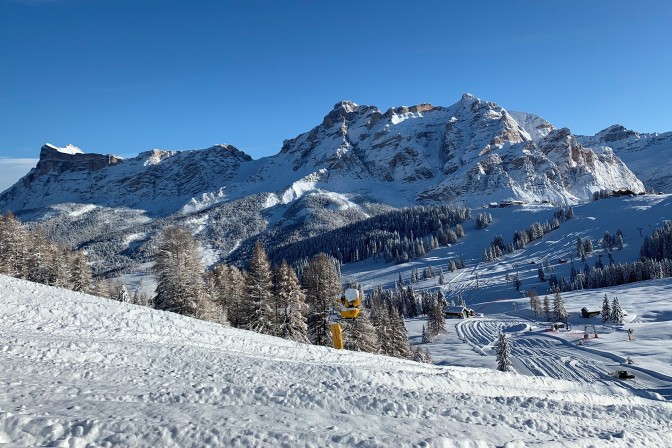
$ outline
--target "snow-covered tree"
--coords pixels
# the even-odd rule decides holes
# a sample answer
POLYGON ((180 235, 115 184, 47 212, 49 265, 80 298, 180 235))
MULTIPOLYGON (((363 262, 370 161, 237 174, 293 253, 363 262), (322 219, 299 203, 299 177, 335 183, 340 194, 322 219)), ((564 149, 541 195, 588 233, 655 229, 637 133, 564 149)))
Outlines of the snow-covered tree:
POLYGON ((348 350, 365 352, 370 353, 378 353, 380 350, 380 345, 376 331, 368 317, 367 309, 361 309, 356 319, 347 324, 349 328, 344 336, 344 348, 348 350))
POLYGON ((512 367, 511 356, 511 350, 508 338, 504 333, 500 332, 496 346, 496 350, 497 370, 502 371, 510 371, 512 367))
POLYGON ((337 303, 342 291, 339 273, 333 258, 321 253, 311 259, 303 272, 302 284, 306 293, 306 301, 309 306, 307 323, 308 327, 308 337, 313 345, 332 346, 331 331, 329 324, 329 313, 337 303))
POLYGON ((155 307, 159 309, 202 319, 203 312, 206 307, 204 302, 207 300, 198 244, 192 235, 187 229, 178 227, 167 227, 162 234, 156 257, 156 267, 158 282, 155 300, 155 307))
POLYGON ((617 297, 614 297, 613 302, 612 300, 611 314, 610 318, 612 322, 619 324, 623 324, 624 322, 625 315, 620 305, 620 303, 617 297))
POLYGON ((283 261, 276 275, 276 298, 275 305, 276 309, 275 314, 277 321, 276 325, 277 329, 277 336, 298 342, 308 343, 306 318, 308 310, 308 306, 305 300, 305 294, 301 287, 295 272, 287 262, 283 261))
POLYGON ((547 295, 544 297, 543 304, 543 310, 546 317, 547 321, 550 320, 550 312, 551 312, 550 308, 550 304, 548 296, 547 295))
POLYGON ((276 335, 277 328, 275 326, 275 311, 271 305, 273 289, 272 276, 271 268, 265 251, 260 241, 257 241, 250 259, 245 280, 245 292, 244 299, 248 304, 247 306, 250 313, 246 329, 260 333, 272 335, 276 335))
POLYGON ((129 293, 127 289, 123 283, 119 283, 116 288, 116 300, 120 302, 127 303, 131 302, 131 298, 129 293))
POLYGON ((564 299, 561 297, 560 292, 556 292, 554 296, 553 303, 553 310, 554 318, 558 321, 566 322, 568 320, 569 316, 566 310, 564 303, 564 299))
POLYGON ((420 347, 415 346, 412 350, 412 359, 417 362, 430 364, 432 363, 432 359, 430 353, 426 350, 420 347))
POLYGON ((602 322, 604 323, 611 319, 612 312, 610 304, 606 293, 605 292, 603 303, 601 314, 602 316, 602 322))
POLYGON ((433 338, 438 335, 446 332, 445 325, 445 314, 444 309, 445 305, 445 301, 437 299, 431 301, 430 312, 428 316, 428 320, 427 324, 430 338, 433 338))
POLYGON ((425 325, 423 325, 422 330, 421 342, 424 344, 431 343, 433 340, 431 335, 429 331, 427 330, 425 325))

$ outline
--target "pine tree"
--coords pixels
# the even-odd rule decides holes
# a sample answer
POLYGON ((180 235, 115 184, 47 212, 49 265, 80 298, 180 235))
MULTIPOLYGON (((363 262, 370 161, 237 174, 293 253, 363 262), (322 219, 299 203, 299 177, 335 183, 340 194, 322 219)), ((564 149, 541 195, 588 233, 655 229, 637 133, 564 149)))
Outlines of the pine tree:
POLYGON ((508 338, 504 333, 500 332, 496 348, 497 370, 506 372, 511 370, 512 366, 511 357, 511 350, 508 338))
POLYGON ((601 315, 602 315, 602 322, 604 323, 611 319, 612 312, 608 298, 606 293, 605 292, 603 303, 601 315))
POLYGON ((309 261, 303 273, 303 285, 306 292, 306 301, 309 306, 307 323, 308 327, 308 337, 313 345, 332 346, 329 315, 333 307, 337 305, 341 292, 340 276, 333 259, 325 254, 320 253, 309 261))
POLYGON ((556 292, 554 296, 553 304, 553 308, 554 318, 558 321, 566 322, 569 316, 564 305, 564 301, 560 294, 560 292, 556 292))
POLYGON ((610 318, 612 322, 619 324, 623 324, 625 316, 617 297, 614 297, 612 304, 611 314, 610 318))
POLYGON ((284 259, 276 276, 276 288, 277 306, 278 310, 275 314, 278 321, 276 325, 278 329, 277 335, 286 339, 292 340, 297 342, 308 343, 306 317, 308 310, 308 305, 306 304, 304 291, 302 290, 295 272, 284 259))
POLYGON ((431 336, 429 331, 426 328, 424 324, 422 328, 422 333, 421 342, 424 344, 430 343, 433 341, 432 336, 431 336))
POLYGON ((410 359, 412 355, 408 338, 408 334, 405 325, 403 317, 398 314, 397 310, 393 307, 390 308, 390 342, 389 346, 390 350, 387 355, 405 359, 410 359))
POLYGON ((431 339, 438 335, 446 332, 445 323, 445 314, 444 309, 446 304, 445 301, 437 298, 436 300, 432 300, 431 303, 430 313, 428 317, 428 325, 429 335, 431 339))
POLYGON ((417 362, 430 364, 432 363, 432 359, 430 353, 422 348, 417 346, 412 349, 412 359, 417 362))
POLYGON ((260 241, 257 241, 254 248, 249 264, 245 281, 245 291, 244 299, 248 304, 247 306, 250 313, 246 329, 260 333, 272 335, 276 335, 278 330, 275 326, 276 321, 275 314, 276 310, 271 307, 273 289, 271 268, 265 251, 260 241))
POLYGON ((168 311, 192 317, 201 318, 205 307, 206 295, 198 243, 187 229, 176 227, 168 227, 163 232, 156 257, 156 267, 158 282, 154 306, 158 309, 168 311))

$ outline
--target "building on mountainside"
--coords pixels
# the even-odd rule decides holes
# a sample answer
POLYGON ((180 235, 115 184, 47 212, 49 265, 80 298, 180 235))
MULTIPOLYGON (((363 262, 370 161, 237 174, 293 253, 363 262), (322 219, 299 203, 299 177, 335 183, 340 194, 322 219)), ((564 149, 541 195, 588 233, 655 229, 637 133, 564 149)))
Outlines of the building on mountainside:
POLYGON ((446 306, 444 308, 445 318, 459 318, 461 319, 471 317, 475 315, 474 311, 470 309, 463 306, 446 306))
POLYGON ((589 318, 599 316, 601 313, 601 311, 590 311, 585 307, 584 306, 581 310, 582 316, 584 318, 589 318))

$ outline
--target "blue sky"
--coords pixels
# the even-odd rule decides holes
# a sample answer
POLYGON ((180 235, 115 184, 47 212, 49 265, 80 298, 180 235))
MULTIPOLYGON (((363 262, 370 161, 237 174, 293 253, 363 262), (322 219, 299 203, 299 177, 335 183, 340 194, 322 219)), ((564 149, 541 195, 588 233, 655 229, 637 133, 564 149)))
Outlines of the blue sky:
POLYGON ((672 131, 672 26, 672 1, 491 1, 469 2, 350 1, 82 0, 0 0, 0 158, 36 158, 44 141, 61 146, 71 143, 87 151, 129 156, 151 148, 184 149, 207 147, 217 143, 230 143, 256 158, 277 153, 285 140, 312 129, 343 98, 384 108, 428 102, 448 107, 466 91, 509 109, 532 112, 576 133, 594 133, 616 122, 640 131, 672 131))

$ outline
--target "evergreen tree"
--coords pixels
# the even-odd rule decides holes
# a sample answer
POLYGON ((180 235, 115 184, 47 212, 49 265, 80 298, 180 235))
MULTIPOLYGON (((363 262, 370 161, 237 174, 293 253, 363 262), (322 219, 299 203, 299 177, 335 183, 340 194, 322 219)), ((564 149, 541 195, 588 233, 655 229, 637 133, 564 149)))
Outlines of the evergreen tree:
POLYGON ((412 355, 408 338, 408 336, 403 317, 399 315, 397 311, 394 307, 390 307, 390 331, 389 335, 390 339, 388 346, 389 350, 386 354, 390 356, 406 359, 410 359, 412 355))
POLYGON ((612 312, 611 309, 609 301, 606 293, 605 292, 603 303, 601 315, 602 315, 602 322, 604 323, 611 319, 612 312))
POLYGON ((168 227, 163 232, 156 257, 156 268, 158 279, 155 301, 155 308, 193 317, 201 318, 206 307, 204 302, 207 300, 203 278, 203 269, 200 263, 199 245, 187 229, 176 227, 168 227))
POLYGON ((311 259, 303 273, 303 285, 306 292, 306 301, 309 306, 307 323, 309 339, 313 345, 332 346, 331 333, 329 322, 329 315, 334 306, 338 306, 337 302, 341 294, 340 276, 333 259, 322 252, 311 259))
POLYGON ((511 350, 508 338, 504 333, 500 332, 499 334, 498 341, 496 346, 496 350, 497 370, 506 372, 511 370, 512 366, 511 357, 511 350))
POLYGON ((550 319, 550 304, 548 296, 547 295, 544 297, 543 304, 543 310, 547 320, 548 322, 550 319))
POLYGON ((245 284, 245 299, 248 303, 250 314, 248 323, 245 329, 265 334, 276 335, 278 330, 275 325, 277 320, 275 316, 276 309, 271 307, 273 286, 272 281, 272 271, 265 251, 260 241, 257 241, 254 248, 249 264, 245 284))
POLYGON ((564 301, 560 294, 560 292, 556 292, 554 296, 553 305, 553 310, 554 318, 558 321, 566 322, 569 316, 564 305, 564 301))
POLYGON ((437 299, 438 300, 432 300, 432 304, 430 309, 430 313, 428 317, 428 328, 430 337, 433 338, 438 335, 446 332, 445 325, 445 314, 444 309, 445 305, 445 301, 437 299))
POLYGON ((516 272, 513 279, 513 285, 516 291, 520 291, 521 286, 521 282, 519 273, 517 272, 516 272))
POLYGON ((432 363, 432 359, 430 354, 428 351, 416 346, 412 350, 412 359, 417 362, 423 363, 427 363, 431 364, 432 363))
POLYGON ((429 331, 426 328, 424 324, 422 328, 422 333, 421 342, 424 344, 430 343, 433 341, 432 336, 431 336, 429 331))
POLYGON ((617 297, 614 297, 612 304, 611 315, 610 317, 612 322, 619 324, 623 324, 625 316, 617 297))
POLYGON ((277 335, 284 338, 298 342, 308 343, 306 317, 308 310, 308 306, 305 301, 305 295, 300 285, 296 273, 284 259, 277 273, 276 288, 276 296, 278 300, 277 307, 276 317, 278 321, 276 325, 278 329, 277 335))

